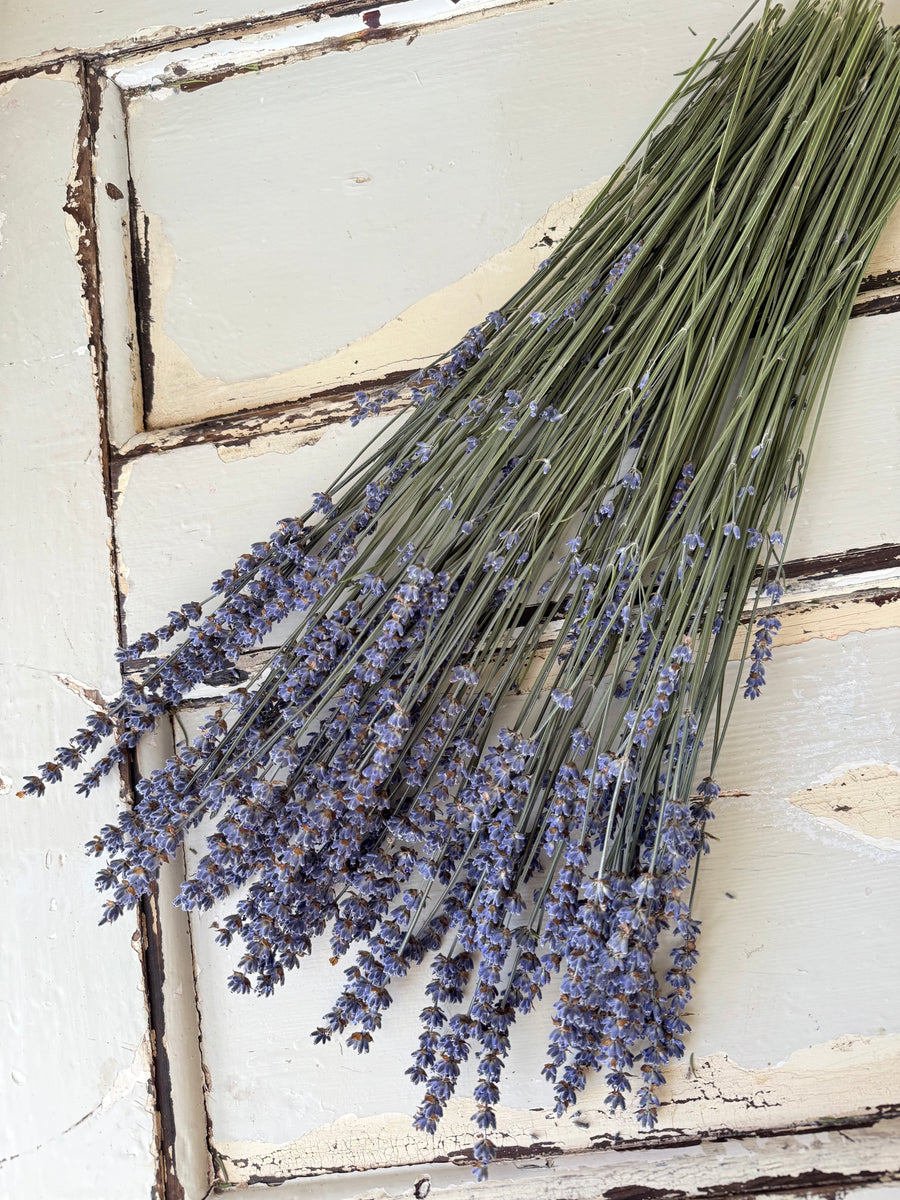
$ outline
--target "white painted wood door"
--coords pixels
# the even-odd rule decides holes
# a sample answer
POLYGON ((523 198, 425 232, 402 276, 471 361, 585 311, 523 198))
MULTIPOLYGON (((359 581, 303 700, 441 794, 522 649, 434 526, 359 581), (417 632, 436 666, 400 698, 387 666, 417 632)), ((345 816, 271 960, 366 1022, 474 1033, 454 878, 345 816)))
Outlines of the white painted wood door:
MULTIPOLYGON (((39 485, 11 549, 44 586, 36 625, 33 593, 20 592, 8 705, 21 708, 21 754, 1 765, 8 780, 46 756, 96 696, 113 694, 112 641, 156 627, 174 603, 205 595, 208 580, 328 482, 376 428, 344 423, 357 382, 394 379, 442 349, 525 278, 638 136, 671 89, 672 75, 742 12, 738 0, 686 0, 635 7, 580 0, 546 4, 409 0, 367 10, 339 5, 320 21, 295 16, 117 47, 1 85, 16 149, 27 142, 48 216, 31 213, 20 186, 9 222, 44 221, 54 236, 17 255, 12 295, 27 287, 30 264, 40 262, 33 356, 23 321, 14 350, 32 407, 17 419, 9 472, 39 485), (64 182, 75 261, 53 204, 64 182), (30 672, 53 679, 28 702, 30 672)), ((697 900, 704 931, 689 1062, 672 1073, 656 1136, 602 1114, 602 1092, 589 1086, 578 1118, 554 1119, 540 1075, 550 1004, 520 1028, 506 1083, 493 1180, 471 1194, 545 1197, 739 1190, 744 1193, 888 1179, 900 1160, 894 1120, 900 1110, 897 928, 900 801, 898 713, 900 518, 894 448, 900 441, 900 220, 879 246, 839 363, 793 548, 793 582, 766 699, 741 711, 719 773, 725 792, 697 900)), ((293 1181, 280 1196, 468 1195, 469 1106, 461 1099, 433 1139, 410 1129, 417 1097, 404 1075, 424 981, 405 980, 386 1027, 365 1060, 308 1039, 343 979, 322 949, 268 1003, 228 993, 229 955, 213 945, 209 913, 188 922, 168 905, 179 880, 172 871, 145 912, 136 954, 121 931, 92 930, 91 864, 66 867, 88 835, 115 812, 114 787, 89 804, 70 797, 15 814, 8 842, 26 847, 20 875, 47 910, 20 928, 23 944, 66 953, 36 970, 62 1009, 73 987, 88 989, 76 1030, 57 1013, 53 1054, 40 1042, 41 1003, 13 1004, 22 1036, 12 1084, 33 1089, 15 1133, 27 1152, 11 1155, 8 1195, 203 1197, 210 1187, 293 1181), (101 1042, 116 1046, 98 1102, 57 1096, 52 1122, 33 1115, 66 1053, 65 1078, 85 1083, 96 1074, 101 1042), (41 1149, 46 1130, 69 1139, 59 1161, 41 1149), (91 1129, 114 1148, 107 1181, 91 1129), (61 884, 49 889, 30 866, 48 844, 44 870, 61 884), (40 1190, 28 1192, 28 1154, 40 1156, 40 1190), (61 924, 76 889, 77 919, 61 924)), ((171 731, 162 730, 140 748, 136 768, 148 772, 168 753, 171 731)), ((203 707, 176 714, 189 731, 203 707)))

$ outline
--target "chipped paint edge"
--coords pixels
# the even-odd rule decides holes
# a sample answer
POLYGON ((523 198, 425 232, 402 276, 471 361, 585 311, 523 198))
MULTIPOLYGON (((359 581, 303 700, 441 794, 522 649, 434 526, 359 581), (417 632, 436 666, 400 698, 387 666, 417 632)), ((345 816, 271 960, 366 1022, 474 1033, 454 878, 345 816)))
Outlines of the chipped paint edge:
MULTIPOLYGON (((578 1122, 553 1117, 552 1110, 497 1108, 497 1132, 491 1136, 497 1145, 499 1159, 579 1153, 613 1146, 659 1148, 678 1140, 764 1134, 817 1124, 809 1115, 810 1095, 815 1096, 816 1112, 825 1125, 857 1119, 868 1122, 900 1110, 900 1035, 870 1038, 848 1034, 828 1042, 796 1050, 782 1065, 760 1069, 743 1069, 722 1053, 692 1062, 691 1070, 680 1069, 660 1093, 659 1127, 653 1134, 637 1135, 630 1113, 613 1118, 582 1106, 578 1122), (853 1084, 853 1080, 865 1079, 865 1096, 853 1084), (721 1121, 729 1113, 727 1127, 721 1121)), ((399 1147, 408 1155, 405 1167, 443 1161, 470 1162, 474 1103, 455 1098, 448 1105, 436 1136, 414 1131, 409 1114, 393 1113, 363 1118, 347 1115, 282 1146, 253 1141, 216 1143, 216 1151, 226 1168, 228 1182, 237 1185, 397 1166, 399 1147)))
MULTIPOLYGON (((344 1177, 283 1183, 278 1194, 285 1200, 300 1200, 313 1195, 319 1200, 403 1200, 443 1197, 454 1200, 584 1200, 685 1200, 689 1197, 778 1196, 834 1197, 848 1194, 844 1188, 876 1185, 900 1178, 900 1121, 880 1120, 865 1128, 841 1128, 773 1137, 729 1137, 701 1145, 697 1139, 658 1152, 627 1148, 561 1158, 547 1154, 534 1161, 493 1163, 490 1180, 475 1185, 468 1168, 444 1164, 365 1172, 352 1182, 344 1177)), ((873 1195, 881 1200, 884 1190, 873 1190, 873 1195)))
MULTIPOLYGON (((233 382, 201 374, 166 328, 165 301, 174 281, 177 255, 166 239, 163 219, 142 209, 133 182, 129 180, 129 200, 132 216, 132 258, 146 434, 190 427, 222 417, 237 405, 243 413, 284 403, 301 405, 298 424, 306 440, 297 442, 298 430, 293 431, 293 444, 311 444, 311 434, 356 412, 355 391, 405 379, 440 356, 472 323, 482 320, 484 312, 504 303, 572 227, 606 182, 605 176, 552 203, 512 244, 504 247, 467 273, 417 300, 376 329, 348 343, 326 357, 274 375, 233 382), (327 404, 323 413, 319 407, 320 397, 327 404)), ((266 429, 266 448, 258 449, 252 436, 230 445, 227 459, 271 451, 277 429, 266 429)))
POLYGON ((882 850, 900 851, 900 763, 871 762, 842 764, 829 772, 827 776, 791 793, 787 798, 790 803, 834 831, 852 836, 867 844, 882 850))

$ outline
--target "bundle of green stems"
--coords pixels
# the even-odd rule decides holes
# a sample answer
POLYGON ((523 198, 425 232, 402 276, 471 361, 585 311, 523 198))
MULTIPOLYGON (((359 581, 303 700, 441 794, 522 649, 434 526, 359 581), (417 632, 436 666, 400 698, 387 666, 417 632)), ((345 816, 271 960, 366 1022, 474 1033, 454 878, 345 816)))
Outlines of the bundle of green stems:
POLYGON ((689 72, 630 159, 616 172, 548 261, 509 302, 399 393, 359 394, 360 419, 391 403, 399 411, 329 490, 221 576, 206 607, 188 604, 122 653, 142 664, 108 714, 77 734, 25 789, 38 791, 110 735, 115 743, 80 785, 87 791, 199 680, 234 663, 288 614, 303 614, 265 669, 159 771, 139 784, 133 805, 88 845, 112 859, 100 876, 110 921, 138 902, 191 827, 214 817, 208 852, 180 894, 185 908, 217 908, 220 940, 245 942, 232 987, 267 994, 327 930, 335 954, 359 953, 317 1038, 341 1035, 364 1052, 390 1003, 389 982, 434 951, 423 1029, 409 1074, 426 1088, 416 1124, 433 1131, 470 1051, 478 1059, 476 1169, 483 1174, 495 1151, 491 1134, 511 1024, 560 975, 547 1067, 560 1112, 573 1102, 592 1070, 605 1072, 613 1112, 638 1075, 637 1113, 644 1126, 655 1125, 664 1063, 681 1054, 699 924, 690 907, 693 874, 717 791, 714 768, 738 693, 758 697, 779 620, 767 608, 782 597, 785 554, 830 376, 866 263, 900 194, 900 43, 865 0, 801 0, 789 15, 769 5, 758 23, 708 51, 689 72), (748 678, 726 689, 726 666, 742 627, 748 678), (167 658, 153 652, 180 631, 185 639, 167 658), (703 740, 712 763, 703 782, 696 778, 703 740))

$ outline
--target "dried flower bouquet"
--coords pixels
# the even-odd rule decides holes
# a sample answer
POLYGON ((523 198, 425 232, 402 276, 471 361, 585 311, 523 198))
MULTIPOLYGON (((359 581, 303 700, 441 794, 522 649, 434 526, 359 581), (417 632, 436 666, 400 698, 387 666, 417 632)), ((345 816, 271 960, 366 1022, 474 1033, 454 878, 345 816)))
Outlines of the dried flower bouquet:
POLYGON ((614 1113, 636 1081, 637 1120, 654 1127, 666 1063, 681 1055, 700 925, 690 910, 691 881, 718 788, 711 776, 696 785, 701 739, 707 736, 714 768, 736 695, 724 691, 725 668, 750 594, 755 596, 744 696, 758 697, 778 620, 755 609, 782 596, 783 558, 825 389, 866 261, 900 193, 900 45, 870 2, 801 0, 790 16, 768 5, 758 25, 700 59, 642 141, 546 263, 508 303, 399 393, 359 394, 359 419, 401 405, 388 430, 298 519, 287 520, 214 583, 209 601, 187 604, 120 653, 142 662, 106 715, 95 716, 24 788, 34 794, 112 739, 78 786, 86 794, 203 678, 232 666, 290 613, 304 616, 262 672, 161 769, 138 783, 132 804, 88 845, 111 858, 99 877, 109 922, 137 904, 193 826, 213 816, 218 824, 178 903, 199 910, 234 895, 234 912, 217 923, 219 941, 245 944, 231 987, 268 995, 324 934, 338 957, 356 951, 345 988, 315 1035, 366 1051, 391 1002, 390 983, 431 955, 428 1002, 409 1074, 425 1088, 416 1126, 434 1131, 466 1058, 477 1059, 475 1172, 485 1174, 511 1024, 560 976, 546 1069, 560 1113, 575 1101, 590 1072, 604 1072, 614 1113), (498 728, 498 708, 528 680, 513 728, 498 728), (167 657, 159 645, 181 636, 167 657))

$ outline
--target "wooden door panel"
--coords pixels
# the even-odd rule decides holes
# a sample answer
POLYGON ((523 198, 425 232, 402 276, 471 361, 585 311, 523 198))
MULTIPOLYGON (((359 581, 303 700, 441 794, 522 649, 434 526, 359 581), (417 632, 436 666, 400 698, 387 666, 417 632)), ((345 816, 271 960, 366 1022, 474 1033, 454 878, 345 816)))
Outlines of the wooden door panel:
MULTIPOLYGON (((520 1026, 501 1113, 502 1158, 481 1188, 469 1185, 471 1123, 464 1089, 435 1140, 414 1134, 408 1120, 417 1098, 403 1074, 421 1003, 421 976, 403 982, 391 1017, 367 1060, 336 1044, 316 1051, 307 1037, 342 980, 321 949, 270 1003, 227 993, 228 955, 213 946, 208 915, 188 920, 169 905, 183 867, 167 872, 137 931, 95 929, 98 901, 80 845, 121 803, 112 780, 85 801, 66 784, 40 801, 14 801, 14 784, 118 684, 112 662, 118 603, 131 636, 158 624, 172 604, 202 594, 219 569, 305 503, 380 426, 345 426, 354 380, 392 374, 443 348, 529 274, 670 91, 673 75, 746 7, 744 0, 555 0, 394 0, 366 12, 347 0, 248 14, 228 0, 190 11, 181 0, 113 0, 100 11, 52 5, 12 15, 0 98, 8 151, 0 287, 8 297, 4 480, 11 503, 8 620, 16 638, 2 658, 8 738, 0 748, 9 913, 2 951, 9 1044, 2 1182, 18 1196, 205 1198, 211 1169, 220 1184, 284 1183, 284 1198, 388 1195, 593 1200, 598 1195, 766 1193, 897 1177, 900 1035, 896 1020, 898 797, 896 710, 899 509, 895 481, 900 350, 900 213, 877 249, 840 362, 791 552, 796 570, 765 698, 740 706, 724 761, 715 850, 702 874, 697 906, 705 923, 689 1060, 673 1070, 658 1137, 639 1138, 629 1118, 609 1123, 594 1080, 576 1119, 552 1120, 540 1075, 550 1004, 520 1026)), ((140 747, 136 768, 150 772, 172 748, 164 726, 140 747)), ((888 0, 884 19, 900 21, 900 0, 888 0)), ((199 719, 196 707, 176 715, 187 729, 199 719)))
POLYGON ((84 107, 77 71, 68 68, 0 84, 0 211, 4 216, 0 249, 0 461, 3 561, 0 636, 0 909, 3 915, 0 966, 3 1077, 0 1086, 0 1195, 12 1197, 66 1196, 68 1200, 111 1200, 149 1196, 157 1180, 153 1063, 137 924, 130 920, 113 939, 98 927, 95 865, 81 854, 87 831, 113 819, 119 803, 119 780, 112 775, 88 799, 77 795, 71 775, 42 797, 16 798, 24 777, 34 772, 120 685, 113 655, 117 642, 115 592, 110 574, 110 522, 103 485, 100 419, 92 376, 91 334, 83 307, 83 278, 75 248, 82 248, 85 179, 77 170, 84 107))
MULTIPOLYGON (((556 203, 614 170, 673 86, 673 74, 698 53, 710 16, 697 6, 701 36, 691 35, 683 6, 653 6, 658 38, 653 56, 621 53, 638 15, 601 9, 594 0, 568 0, 552 6, 517 6, 475 22, 422 26, 419 36, 351 45, 359 53, 321 53, 267 69, 202 75, 157 62, 149 90, 134 90, 127 100, 129 151, 141 247, 144 356, 153 366, 144 397, 146 427, 160 429, 410 371, 444 350, 506 298, 544 257, 588 196, 586 192, 560 211, 556 203)), ((723 21, 741 10, 736 0, 720 7, 723 21)))
MULTIPOLYGON (((740 703, 718 772, 724 795, 718 804, 713 851, 702 866, 695 910, 704 925, 688 1048, 692 1058, 672 1067, 655 1136, 642 1136, 628 1112, 611 1120, 603 1110, 604 1081, 590 1079, 574 1119, 553 1119, 548 1088, 539 1078, 551 1026, 552 986, 539 1010, 517 1023, 498 1112, 498 1143, 507 1154, 542 1156, 595 1149, 610 1143, 653 1144, 725 1130, 738 1135, 863 1116, 899 1103, 900 1032, 895 1005, 900 973, 894 928, 899 915, 900 775, 895 766, 900 747, 893 719, 894 675, 884 664, 900 660, 900 630, 894 628, 776 648, 764 701, 740 703)), ((232 995, 226 985, 240 952, 216 947, 209 924, 232 910, 226 903, 192 919, 212 1143, 232 1183, 464 1158, 471 1139, 470 1073, 465 1073, 434 1139, 410 1127, 419 1094, 404 1075, 424 997, 421 971, 391 985, 393 1004, 367 1056, 360 1057, 340 1042, 315 1047, 309 1037, 341 988, 346 961, 330 966, 328 943, 320 944, 270 1000, 232 995)), ((188 863, 206 850, 203 829, 188 838, 188 863)), ((181 714, 188 732, 198 727, 204 713, 194 709, 181 714)))
MULTIPOLYGON (((258 436, 249 431, 243 443, 190 445, 160 453, 145 453, 121 460, 118 481, 117 533, 126 589, 124 608, 129 637, 156 626, 178 597, 203 598, 207 585, 254 542, 268 535, 280 518, 304 511, 314 490, 326 490, 343 464, 357 453, 389 418, 370 419, 353 428, 346 424, 332 426, 312 445, 303 445, 312 435, 302 431, 258 436)), ((790 552, 795 559, 839 558, 846 550, 900 543, 900 500, 896 486, 896 464, 884 447, 900 443, 900 313, 854 319, 849 327, 824 414, 790 552)), ((896 550, 872 551, 864 569, 897 567, 896 550)))
MULTIPOLYGON (((598 177, 612 169, 670 89, 672 76, 740 4, 678 3, 655 10, 652 54, 627 52, 648 13, 599 11, 594 0, 512 7, 475 22, 463 8, 441 27, 442 5, 413 4, 424 20, 411 36, 369 40, 363 28, 333 46, 285 32, 287 50, 214 45, 120 62, 108 73, 98 136, 99 212, 109 367, 119 584, 128 637, 157 626, 174 602, 205 596, 208 582, 285 516, 297 513, 386 422, 346 425, 347 399, 360 379, 389 378, 445 348, 517 285, 575 217, 598 177)), ((657 1138, 640 1138, 629 1116, 611 1122, 602 1113, 603 1085, 591 1082, 577 1119, 553 1120, 540 1078, 552 999, 521 1025, 506 1081, 500 1143, 532 1167, 561 1152, 595 1153, 614 1138, 626 1146, 804 1128, 828 1120, 863 1124, 896 1107, 900 1034, 893 1005, 900 969, 883 914, 898 911, 896 738, 890 663, 898 658, 897 586, 900 513, 889 446, 898 442, 900 215, 880 244, 839 360, 791 549, 794 566, 782 640, 763 700, 740 706, 724 760, 716 847, 701 877, 698 907, 707 924, 694 1007, 693 1060, 673 1070, 657 1138)), ((338 1043, 316 1050, 308 1038, 343 978, 322 946, 270 1002, 227 992, 228 955, 213 945, 209 913, 188 922, 162 907, 159 933, 177 1151, 186 1178, 201 1179, 200 1145, 207 1117, 212 1159, 222 1183, 270 1182, 363 1169, 388 1172, 397 1187, 418 1164, 465 1160, 472 1132, 465 1085, 434 1140, 410 1129, 417 1097, 403 1073, 422 1000, 420 977, 400 983, 386 1027, 363 1060, 338 1043)), ((164 736, 140 750, 145 772, 166 756, 164 736)), ((187 707, 177 718, 190 731, 201 711, 187 707)), ((204 846, 198 833, 185 850, 189 865, 204 846)), ((170 873, 160 895, 171 899, 176 880, 170 873)))

